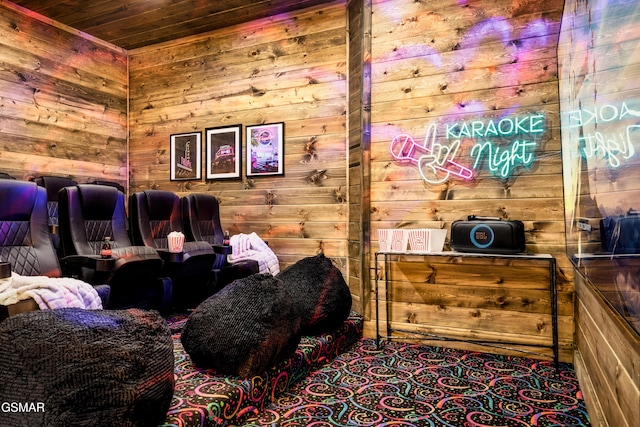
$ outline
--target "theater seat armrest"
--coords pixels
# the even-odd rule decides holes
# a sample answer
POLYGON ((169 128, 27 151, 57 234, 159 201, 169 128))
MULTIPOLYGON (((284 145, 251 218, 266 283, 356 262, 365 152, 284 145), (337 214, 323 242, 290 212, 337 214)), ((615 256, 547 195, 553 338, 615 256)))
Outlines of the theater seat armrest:
POLYGON ((232 253, 232 246, 228 245, 221 245, 213 244, 212 247, 215 253, 218 254, 228 255, 232 253))
POLYGON ((184 252, 171 252, 167 250, 161 249, 157 249, 157 253, 164 262, 173 263, 180 263, 184 262, 184 252))
POLYGON ((113 269, 115 265, 115 258, 103 258, 98 255, 88 256, 90 255, 69 255, 71 256, 66 256, 60 259, 60 263, 63 270, 71 270, 79 268, 86 268, 98 271, 109 271, 113 269))

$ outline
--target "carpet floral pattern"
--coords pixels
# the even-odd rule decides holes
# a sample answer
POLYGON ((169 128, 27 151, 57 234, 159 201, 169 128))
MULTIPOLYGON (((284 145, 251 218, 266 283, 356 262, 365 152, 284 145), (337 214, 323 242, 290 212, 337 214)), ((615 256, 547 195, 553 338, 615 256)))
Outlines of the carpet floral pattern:
POLYGON ((529 358, 486 354, 423 345, 394 342, 383 342, 379 349, 374 340, 364 338, 352 348, 306 378, 276 399, 273 404, 245 422, 244 426, 429 426, 458 427, 507 426, 511 427, 546 426, 589 426, 590 422, 576 376, 572 365, 561 363, 555 368, 554 363, 529 358))
POLYGON ((356 343, 362 337, 363 318, 354 311, 339 329, 313 337, 303 337, 295 353, 288 359, 272 367, 262 374, 247 378, 220 375, 210 369, 202 369, 195 366, 181 344, 180 334, 187 320, 187 316, 173 316, 167 320, 172 333, 174 347, 175 373, 175 388, 172 402, 163 426, 170 427, 194 427, 239 425, 247 417, 258 414, 266 408, 276 397, 285 392, 295 383, 308 376, 310 372, 324 365, 356 343))

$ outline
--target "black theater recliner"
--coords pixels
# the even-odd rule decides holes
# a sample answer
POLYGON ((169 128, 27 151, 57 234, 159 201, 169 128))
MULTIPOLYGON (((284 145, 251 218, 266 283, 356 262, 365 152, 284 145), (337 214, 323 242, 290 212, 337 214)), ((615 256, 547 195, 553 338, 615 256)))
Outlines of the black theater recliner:
POLYGON ((124 194, 126 192, 124 187, 119 183, 114 181, 104 180, 95 180, 91 182, 91 184, 102 185, 110 186, 114 187, 120 191, 124 194))
POLYGON ((219 213, 219 203, 216 197, 208 194, 198 193, 193 193, 181 198, 182 210, 186 240, 191 241, 205 241, 212 245, 216 254, 216 259, 212 271, 212 277, 215 284, 215 289, 218 290, 237 279, 246 277, 259 272, 258 262, 254 260, 247 260, 232 264, 227 261, 227 253, 224 249, 223 242, 224 233, 221 224, 219 213))
POLYGON ((62 188, 59 197, 59 219, 62 248, 64 257, 60 260, 64 271, 82 278, 91 283, 103 282, 111 285, 111 294, 109 308, 128 308, 132 307, 162 309, 169 308, 172 290, 171 280, 163 275, 163 261, 154 249, 144 246, 135 246, 131 244, 126 227, 127 222, 124 203, 124 194, 112 186, 82 184, 77 186, 62 188), (113 263, 109 266, 104 266, 99 254, 106 237, 111 237, 113 263))
POLYGON ((214 292, 214 286, 211 282, 211 272, 216 256, 211 245, 205 241, 184 241, 183 252, 179 254, 172 254, 168 252, 168 246, 167 235, 172 232, 180 232, 184 233, 179 196, 170 191, 156 190, 147 190, 131 194, 129 200, 129 209, 130 231, 135 244, 147 246, 158 250, 165 260, 165 272, 173 281, 173 296, 174 306, 178 309, 186 309, 193 308, 214 292))
POLYGON ((15 180, 1 180, 0 185, 0 246, 0 260, 11 262, 13 271, 21 275, 32 276, 39 275, 51 277, 60 277, 61 273, 58 261, 50 239, 46 206, 47 198, 45 189, 38 187, 35 183, 15 180))
MULTIPOLYGON (((45 189, 30 181, 8 180, 0 180, 0 247, 0 260, 11 263, 12 271, 23 276, 45 276, 53 278, 61 277, 60 265, 50 238, 47 214, 47 195, 45 189)), ((109 297, 109 286, 100 284, 95 287, 105 307, 109 297)), ((36 309, 37 305, 31 303, 24 306, 30 305, 32 309, 36 309)))
POLYGON ((47 194, 47 203, 48 223, 51 234, 51 238, 58 257, 62 257, 62 254, 58 227, 59 225, 58 221, 59 211, 58 203, 59 199, 59 191, 65 187, 77 185, 77 182, 71 178, 59 176, 42 175, 32 178, 31 180, 46 190, 47 194))

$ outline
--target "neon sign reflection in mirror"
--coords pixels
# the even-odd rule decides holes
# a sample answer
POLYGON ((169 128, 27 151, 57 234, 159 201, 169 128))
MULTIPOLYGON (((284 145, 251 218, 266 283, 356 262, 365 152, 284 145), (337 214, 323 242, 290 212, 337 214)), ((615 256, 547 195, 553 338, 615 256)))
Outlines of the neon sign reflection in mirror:
POLYGON ((539 138, 545 131, 543 115, 536 114, 519 117, 506 117, 496 122, 492 120, 485 121, 477 120, 446 124, 443 138, 447 143, 438 142, 437 124, 433 123, 428 125, 424 142, 419 145, 410 135, 402 134, 395 137, 390 144, 390 151, 393 158, 399 162, 416 164, 423 180, 430 184, 440 184, 452 178, 470 180, 476 176, 479 169, 485 164, 490 172, 496 177, 505 179, 512 175, 517 167, 528 167, 534 162, 539 138), (463 141, 470 141, 475 144, 470 148, 470 156, 474 161, 472 167, 464 166, 456 160, 463 141), (500 144, 487 139, 488 137, 500 141, 500 144), (513 140, 517 135, 519 139, 513 140))
POLYGON ((640 111, 629 108, 626 102, 622 102, 619 106, 608 104, 596 105, 592 107, 585 107, 567 112, 569 128, 582 128, 583 136, 578 137, 578 145, 583 155, 587 160, 597 158, 599 154, 606 162, 610 169, 617 169, 623 164, 623 160, 629 160, 635 153, 633 139, 638 137, 640 125, 635 124, 640 116, 640 111), (633 120, 633 124, 626 126, 618 122, 633 120), (590 129, 599 129, 589 132, 590 129))
POLYGON ((596 157, 598 153, 601 153, 603 158, 607 160, 608 166, 612 169, 618 169, 622 164, 622 160, 629 160, 635 153, 635 149, 632 140, 632 132, 640 130, 640 125, 631 125, 626 127, 626 136, 624 132, 608 134, 599 132, 595 132, 578 138, 579 142, 583 147, 582 150, 583 154, 587 159, 596 157))

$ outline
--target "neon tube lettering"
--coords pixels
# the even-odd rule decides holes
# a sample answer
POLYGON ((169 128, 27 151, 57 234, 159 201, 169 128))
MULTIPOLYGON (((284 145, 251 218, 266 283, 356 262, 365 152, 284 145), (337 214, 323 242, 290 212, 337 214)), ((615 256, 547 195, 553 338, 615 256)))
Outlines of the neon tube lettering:
POLYGON ((579 142, 584 144, 582 151, 584 156, 588 159, 597 156, 599 152, 605 160, 606 159, 610 167, 615 169, 621 166, 621 158, 626 160, 632 157, 635 153, 635 149, 632 140, 631 132, 637 129, 640 129, 640 125, 632 125, 627 127, 626 134, 622 133, 605 135, 607 134, 596 132, 578 138, 579 142))
POLYGON ((471 156, 476 158, 472 169, 478 169, 485 158, 488 160, 488 169, 502 178, 507 178, 511 175, 514 168, 518 166, 529 166, 534 160, 533 152, 537 147, 537 143, 533 141, 518 140, 513 142, 510 149, 497 146, 490 141, 476 144, 471 151, 471 156))
POLYGON ((502 119, 496 124, 494 120, 489 120, 486 124, 482 121, 478 120, 467 122, 447 124, 445 129, 445 138, 451 140, 465 138, 478 138, 490 136, 499 136, 506 137, 521 134, 539 134, 544 132, 544 115, 527 115, 529 116, 518 117, 514 119, 507 117, 502 119))
POLYGON ((577 110, 568 111, 569 128, 573 128, 583 126, 590 124, 606 123, 616 120, 621 120, 628 116, 635 117, 640 117, 640 111, 631 109, 627 105, 624 101, 619 108, 617 106, 609 104, 605 104, 601 106, 596 105, 591 108, 584 108, 577 110))
POLYGON ((495 124, 492 119, 491 121, 488 122, 486 131, 485 132, 485 137, 490 135, 493 136, 498 136, 498 132, 495 126, 495 124))
MULTIPOLYGON (((421 176, 424 181, 431 184, 440 184, 453 177, 472 179, 486 161, 487 168, 491 173, 501 178, 508 178, 517 167, 527 167, 535 161, 535 152, 538 147, 537 139, 545 130, 545 117, 541 113, 518 117, 505 117, 497 121, 492 119, 487 121, 477 120, 446 123, 443 138, 448 144, 438 143, 437 138, 437 123, 428 124, 425 138, 422 144, 416 143, 410 135, 402 134, 395 137, 390 144, 390 152, 394 160, 401 162, 407 162, 417 165, 421 176), (458 152, 462 144, 469 140, 477 140, 488 137, 497 137, 499 142, 479 141, 471 148, 470 156, 475 160, 471 169, 456 162, 458 152), (504 144, 503 141, 516 135, 524 135, 521 139, 511 140, 511 144, 504 144)), ((589 147, 593 151, 603 151, 596 143, 589 147)), ((614 110, 605 112, 605 117, 610 118, 614 110)))

